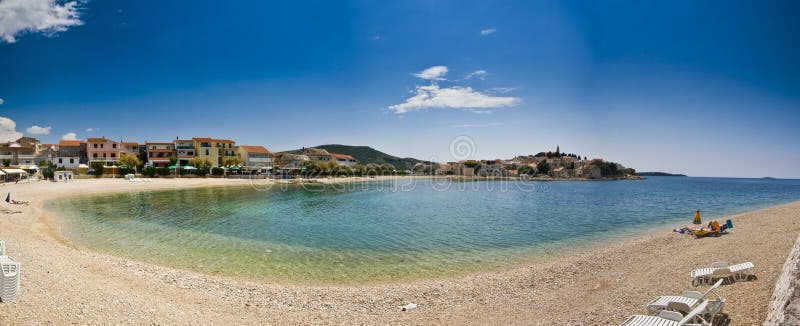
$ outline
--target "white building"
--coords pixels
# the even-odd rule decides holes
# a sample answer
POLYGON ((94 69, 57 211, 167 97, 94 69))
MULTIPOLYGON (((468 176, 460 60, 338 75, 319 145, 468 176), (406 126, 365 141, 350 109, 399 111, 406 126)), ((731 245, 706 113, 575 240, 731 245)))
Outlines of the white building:
POLYGON ((69 169, 75 169, 79 167, 80 161, 80 157, 76 156, 72 157, 56 157, 53 162, 57 167, 61 167, 69 169))

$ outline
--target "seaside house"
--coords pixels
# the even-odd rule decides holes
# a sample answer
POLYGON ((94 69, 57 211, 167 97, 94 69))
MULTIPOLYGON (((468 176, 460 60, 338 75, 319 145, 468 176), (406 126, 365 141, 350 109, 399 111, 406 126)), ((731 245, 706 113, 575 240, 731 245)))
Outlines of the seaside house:
POLYGON ((35 161, 37 165, 41 162, 47 162, 54 163, 58 155, 58 144, 40 144, 40 150, 35 156, 35 161))
POLYGON ((58 145, 58 151, 56 157, 53 162, 56 166, 71 169, 78 168, 81 163, 87 163, 86 142, 82 140, 61 140, 58 145))
POLYGON ((175 155, 174 143, 170 142, 145 142, 145 145, 147 157, 147 161, 145 165, 149 167, 168 167, 170 164, 170 158, 175 155))
POLYGON ((38 152, 40 143, 35 138, 27 137, 23 137, 18 140, 4 143, 0 143, 0 160, 7 161, 12 165, 17 166, 23 166, 27 167, 35 164, 35 156, 38 152))
POLYGON ((358 162, 355 158, 350 155, 342 154, 337 154, 331 153, 331 159, 341 166, 346 166, 350 167, 357 164, 358 162))
POLYGON ((265 168, 272 167, 272 155, 265 147, 261 146, 250 146, 242 145, 238 147, 238 152, 239 156, 243 163, 245 167, 252 168, 265 168))
POLYGON ((194 158, 197 153, 195 147, 193 140, 184 140, 176 139, 173 143, 176 155, 178 159, 178 164, 181 166, 188 166, 190 160, 194 158))
POLYGON ((594 179, 601 178, 601 171, 599 167, 592 165, 585 165, 575 171, 576 172, 576 176, 579 177, 590 179, 594 179))
POLYGON ((304 148, 301 153, 304 155, 308 156, 310 160, 320 163, 324 163, 332 161, 332 157, 330 153, 325 149, 313 148, 304 148))
POLYGON ((233 157, 238 157, 237 148, 234 141, 226 139, 217 139, 201 137, 193 137, 194 146, 196 149, 196 157, 205 158, 209 159, 215 168, 223 165, 224 158, 233 157))
POLYGON ((138 156, 139 152, 139 145, 135 142, 118 142, 102 137, 100 138, 88 138, 87 143, 86 150, 89 162, 103 162, 107 165, 118 160, 122 155, 134 155, 138 156))

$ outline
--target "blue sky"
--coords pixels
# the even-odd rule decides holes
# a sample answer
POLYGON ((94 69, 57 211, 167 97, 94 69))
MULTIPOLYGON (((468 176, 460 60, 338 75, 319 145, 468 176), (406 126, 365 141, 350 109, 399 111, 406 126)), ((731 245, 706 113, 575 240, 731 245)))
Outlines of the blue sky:
POLYGON ((102 136, 133 141, 158 141, 199 136, 230 138, 247 145, 263 145, 273 151, 331 143, 368 145, 395 155, 447 161, 452 160, 450 141, 465 134, 475 144, 471 158, 506 158, 555 148, 624 163, 639 170, 669 171, 699 176, 800 177, 800 133, 796 126, 800 125, 800 46, 795 37, 800 30, 800 3, 793 1, 748 2, 732 1, 624 1, 570 2, 540 1, 412 1, 194 2, 126 1, 53 2, 48 0, 5 0, 0 3, 0 95, 0 136, 32 135, 46 142, 56 142, 64 136, 81 138, 102 136))

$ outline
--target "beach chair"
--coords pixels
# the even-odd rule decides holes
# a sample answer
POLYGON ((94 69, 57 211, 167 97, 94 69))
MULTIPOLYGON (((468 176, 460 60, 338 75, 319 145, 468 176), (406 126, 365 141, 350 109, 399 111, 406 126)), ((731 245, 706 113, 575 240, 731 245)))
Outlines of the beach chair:
POLYGON ((743 280, 747 279, 750 275, 749 271, 754 268, 754 264, 751 262, 745 262, 728 267, 732 275, 736 281, 743 280))
POLYGON ((673 311, 678 311, 684 313, 688 313, 701 301, 710 293, 714 293, 718 300, 722 300, 715 291, 722 283, 724 281, 720 279, 714 285, 704 292, 702 293, 698 291, 684 291, 680 296, 661 296, 653 300, 646 305, 646 309, 650 315, 656 315, 665 309, 673 311))
POLYGON ((708 268, 704 268, 693 270, 690 274, 692 278, 692 284, 696 286, 703 284, 710 284, 716 278, 725 278, 732 277, 734 281, 746 279, 750 274, 746 273, 755 266, 752 262, 747 262, 734 265, 730 265, 726 262, 715 262, 708 268))
POLYGON ((712 325, 704 317, 707 307, 708 309, 709 302, 704 300, 699 305, 686 315, 674 311, 662 310, 657 316, 645 315, 634 315, 630 317, 619 326, 672 326, 695 325, 712 325))
POLYGON ((10 257, 4 255, 0 257, 0 301, 5 302, 14 301, 19 290, 20 264, 10 257))

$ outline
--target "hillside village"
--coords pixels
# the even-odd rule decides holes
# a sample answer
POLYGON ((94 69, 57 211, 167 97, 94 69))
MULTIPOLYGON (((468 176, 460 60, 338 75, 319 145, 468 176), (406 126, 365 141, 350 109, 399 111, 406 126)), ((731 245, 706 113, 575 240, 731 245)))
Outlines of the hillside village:
POLYGON ((81 140, 62 140, 57 144, 44 144, 34 137, 24 137, 0 144, 0 178, 6 181, 34 176, 52 179, 54 171, 70 171, 78 175, 110 176, 132 174, 140 174, 150 177, 225 175, 269 175, 287 178, 302 176, 331 176, 403 174, 408 175, 450 175, 464 177, 521 177, 543 179, 607 179, 638 178, 635 171, 620 164, 561 152, 559 147, 555 152, 541 152, 535 155, 519 156, 505 160, 468 160, 444 163, 427 162, 409 158, 401 159, 364 146, 326 145, 320 147, 336 148, 346 153, 332 153, 322 148, 303 148, 298 150, 274 153, 259 145, 238 145, 234 140, 200 137, 167 141, 147 141, 143 143, 109 139, 104 137, 81 140), (403 166, 397 166, 386 162, 395 162, 403 166))

